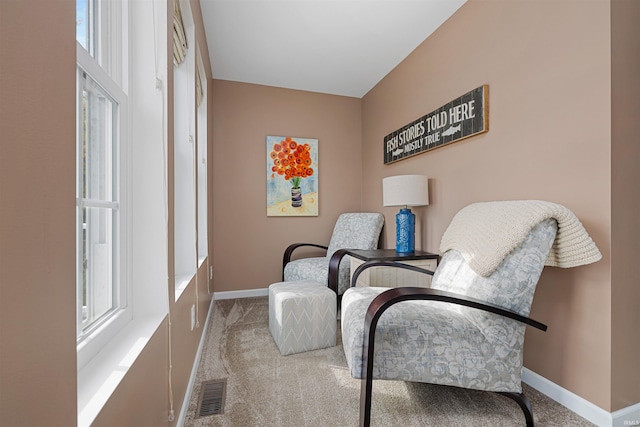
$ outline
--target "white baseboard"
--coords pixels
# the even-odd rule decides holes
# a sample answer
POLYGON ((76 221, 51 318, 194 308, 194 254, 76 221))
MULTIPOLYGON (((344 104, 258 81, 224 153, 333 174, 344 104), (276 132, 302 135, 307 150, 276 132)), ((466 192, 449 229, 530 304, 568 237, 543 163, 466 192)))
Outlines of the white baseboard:
POLYGON ((613 427, 640 426, 640 403, 619 410, 612 413, 613 423, 613 427))
POLYGON ((261 288, 257 289, 234 291, 214 292, 213 297, 214 300, 232 299, 239 298, 260 297, 264 296, 268 296, 268 288, 261 288))
POLYGON ((534 388, 567 408, 577 414, 600 427, 617 427, 640 426, 640 403, 636 404, 615 412, 611 413, 603 409, 570 391, 556 384, 536 373, 526 368, 523 368, 523 382, 534 388))
POLYGON ((176 427, 183 427, 188 410, 197 376, 197 372, 204 347, 209 326, 210 320, 213 316, 213 311, 215 307, 214 299, 212 298, 206 318, 199 344, 187 387, 176 425, 176 427))

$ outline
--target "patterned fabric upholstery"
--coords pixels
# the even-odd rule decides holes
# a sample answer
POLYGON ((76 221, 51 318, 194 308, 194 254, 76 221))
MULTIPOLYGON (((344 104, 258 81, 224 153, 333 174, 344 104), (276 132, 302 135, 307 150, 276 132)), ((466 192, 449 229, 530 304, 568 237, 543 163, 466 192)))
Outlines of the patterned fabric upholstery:
POLYGON ((335 346, 337 325, 336 316, 336 294, 327 287, 315 282, 282 282, 269 285, 269 330, 282 355, 285 355, 335 346))
MULTIPOLYGON (((329 260, 335 251, 339 249, 361 249, 368 250, 377 248, 379 236, 384 222, 384 215, 377 213, 345 213, 340 215, 335 225, 326 256, 299 259, 289 262, 284 268, 284 281, 300 281, 309 280, 328 285, 328 278, 329 260)), ((350 268, 350 257, 346 256, 341 261, 339 269, 338 294, 342 295, 349 286, 350 268)))
MULTIPOLYGON (((376 332, 373 378, 423 382, 483 390, 521 393, 522 356, 525 328, 524 324, 498 315, 466 307, 434 301, 405 301, 392 306, 380 317, 376 332)), ((524 241, 504 259, 496 271, 486 278, 477 275, 468 265, 459 252, 452 250, 445 252, 432 280, 432 288, 459 293, 491 303, 528 316, 535 288, 556 233, 556 220, 548 219, 535 226, 524 241)), ((347 290, 342 299, 342 333, 343 345, 351 376, 362 379, 362 358, 364 317, 371 300, 388 288, 368 288, 360 287, 347 290)))
MULTIPOLYGON (((284 277, 285 281, 293 281, 310 280, 327 285, 328 284, 329 262, 330 257, 312 257, 292 261, 287 264, 284 271, 284 277)), ((348 288, 350 275, 350 257, 346 256, 341 260, 339 267, 339 286, 338 293, 341 294, 348 288)))

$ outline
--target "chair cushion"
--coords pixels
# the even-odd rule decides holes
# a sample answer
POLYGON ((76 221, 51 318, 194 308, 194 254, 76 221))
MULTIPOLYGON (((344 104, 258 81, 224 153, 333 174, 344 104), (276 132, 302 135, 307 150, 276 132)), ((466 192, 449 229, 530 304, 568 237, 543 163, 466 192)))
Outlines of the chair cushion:
MULTIPOLYGON (((464 312, 454 305, 431 301, 409 301, 396 304, 390 308, 380 317, 376 333, 373 379, 392 379, 456 386, 481 390, 521 392, 522 349, 525 329, 524 325, 495 315, 486 328, 491 332, 486 334, 473 322, 469 322, 464 312)), ((341 330, 344 350, 351 375, 355 378, 362 378, 362 353, 364 334, 364 320, 366 311, 373 298, 389 288, 348 288, 342 299, 341 330)))
MULTIPOLYGON (((323 257, 312 257, 291 261, 285 266, 284 273, 284 282, 295 281, 314 281, 328 286, 329 258, 323 257)), ((339 285, 338 294, 342 295, 349 285, 350 269, 350 257, 346 256, 341 260, 339 268, 339 278, 338 283, 339 285)))
POLYGON ((465 295, 514 311, 525 316, 529 314, 536 286, 544 266, 547 255, 554 240, 557 228, 557 222, 553 219, 547 219, 534 227, 521 244, 508 255, 503 260, 495 271, 489 277, 483 277, 476 273, 465 260, 462 254, 456 250, 450 250, 445 253, 432 279, 432 288, 448 291, 465 295))
POLYGON ((327 253, 327 258, 331 258, 334 252, 339 249, 357 249, 368 250, 377 248, 379 237, 384 221, 384 216, 379 213, 345 213, 340 215, 336 222, 328 248, 327 253))

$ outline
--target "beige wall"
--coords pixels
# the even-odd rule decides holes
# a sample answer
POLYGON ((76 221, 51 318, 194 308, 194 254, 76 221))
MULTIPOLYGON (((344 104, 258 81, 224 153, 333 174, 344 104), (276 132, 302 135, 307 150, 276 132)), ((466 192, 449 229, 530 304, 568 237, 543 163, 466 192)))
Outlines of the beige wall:
POLYGON ((640 377, 638 359, 640 352, 640 288, 639 284, 640 264, 637 260, 640 254, 640 223, 637 218, 640 207, 640 192, 637 187, 640 180, 640 132, 637 127, 640 114, 640 85, 637 80, 640 70, 640 2, 633 0, 614 0, 611 7, 612 29, 612 248, 612 386, 613 391, 612 406, 615 410, 640 402, 640 377))
POLYGON ((74 2, 28 0, 2 2, 0 16, 0 44, 2 52, 0 69, 0 424, 10 426, 70 426, 75 424, 76 414, 75 285, 75 98, 75 37, 73 32, 75 16, 74 2), (43 396, 56 397, 39 399, 43 396))
POLYGON ((360 99, 217 80, 213 81, 213 97, 214 144, 213 153, 214 184, 213 197, 213 259, 215 292, 264 288, 282 279, 282 254, 289 243, 298 242, 328 243, 337 216, 343 212, 360 211, 361 201, 361 106, 360 99), (266 212, 266 135, 318 138, 319 188, 319 215, 315 217, 267 217, 266 212))
MULTIPOLYGON (((637 181, 637 130, 630 129, 635 139, 622 138, 612 151, 610 6, 608 2, 524 2, 471 0, 368 94, 363 98, 363 209, 380 209, 382 202, 380 183, 384 176, 408 173, 424 173, 430 177, 431 206, 414 209, 421 225, 420 240, 425 250, 437 252, 440 238, 453 215, 464 205, 477 201, 512 199, 544 199, 563 204, 577 214, 605 256, 598 264, 566 270, 548 267, 541 276, 531 316, 549 325, 547 333, 531 329, 526 333, 525 366, 606 410, 616 410, 639 401, 639 372, 630 359, 639 342, 630 322, 639 323, 625 298, 637 296, 637 262, 637 226, 628 216, 637 209, 621 210, 637 181), (483 83, 490 86, 490 132, 391 165, 383 165, 382 148, 384 136, 483 83), (625 242, 613 247, 627 253, 631 262, 616 261, 620 273, 612 274, 612 212, 624 219, 620 235, 633 230, 625 242), (622 163, 625 176, 612 181, 612 160, 614 167, 622 163), (625 148, 630 150, 634 160, 621 154, 625 148), (619 180, 622 186, 612 192, 619 180)), ((385 246, 393 247, 393 227, 386 227, 385 246)), ((396 209, 383 207, 387 223, 393 221, 396 209)), ((632 70, 619 88, 635 83, 632 70)), ((624 99, 637 109, 637 96, 624 99)))

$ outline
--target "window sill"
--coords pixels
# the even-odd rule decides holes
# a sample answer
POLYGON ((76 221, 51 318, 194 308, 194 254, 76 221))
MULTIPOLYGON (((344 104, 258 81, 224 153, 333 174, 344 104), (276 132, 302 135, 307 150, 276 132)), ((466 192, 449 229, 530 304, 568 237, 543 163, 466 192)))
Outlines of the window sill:
POLYGON ((207 255, 203 255, 198 258, 198 268, 200 268, 203 264, 207 258, 207 255))
POLYGON ((193 274, 189 275, 176 275, 175 280, 175 301, 178 301, 183 292, 188 286, 194 276, 193 274))
POLYGON ((133 321, 114 337, 112 341, 78 372, 78 427, 90 426, 113 393, 162 321, 166 315, 155 315, 133 321))

